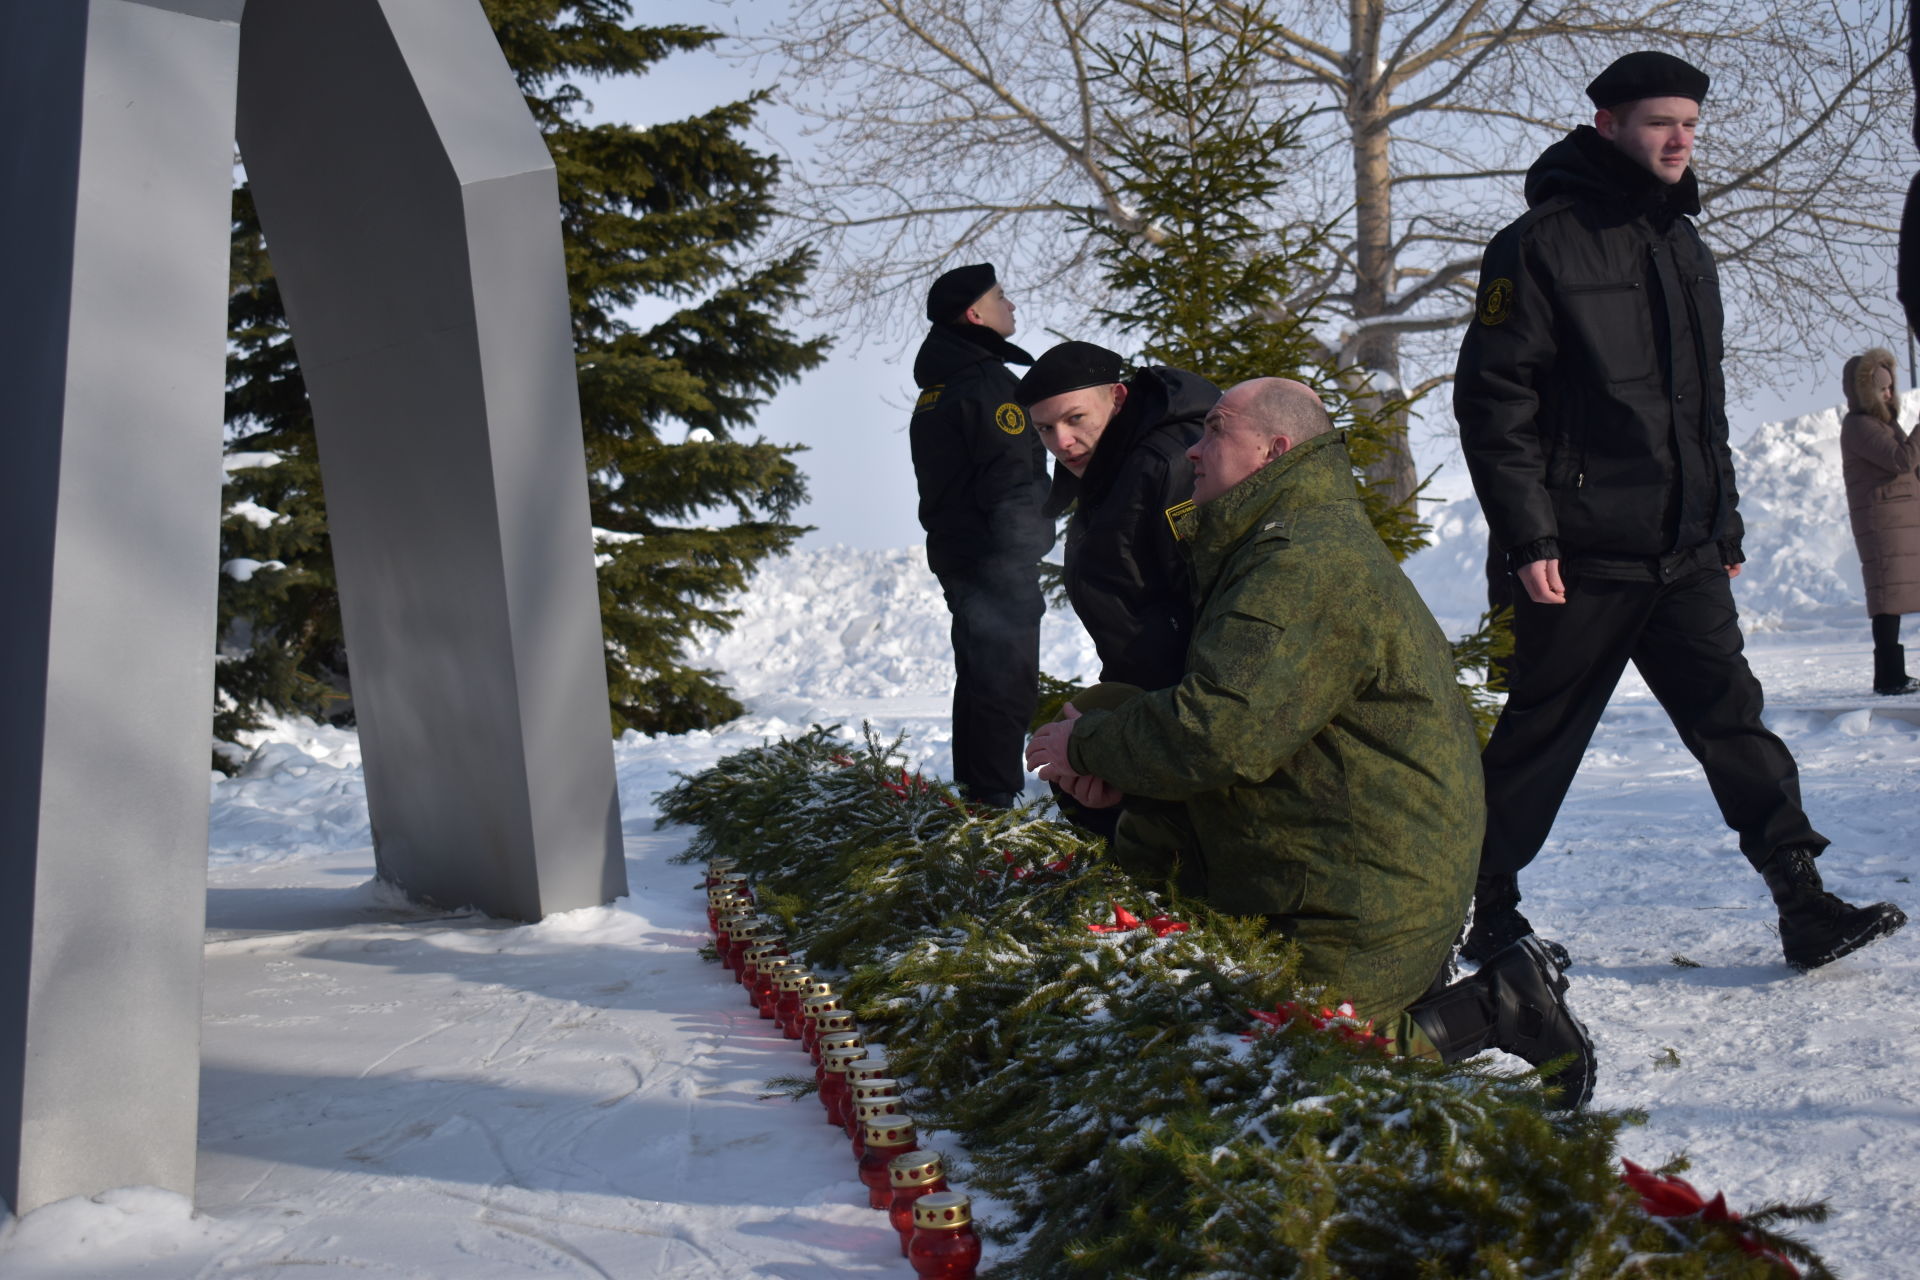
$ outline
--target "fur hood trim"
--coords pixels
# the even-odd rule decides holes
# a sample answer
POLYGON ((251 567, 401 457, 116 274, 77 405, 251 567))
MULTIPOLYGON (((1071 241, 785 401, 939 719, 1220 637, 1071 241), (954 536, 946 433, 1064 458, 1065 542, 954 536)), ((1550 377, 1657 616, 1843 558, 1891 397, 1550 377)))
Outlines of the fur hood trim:
POLYGON ((1872 383, 1874 370, 1884 366, 1893 376, 1897 397, 1898 391, 1898 372, 1893 354, 1885 348, 1875 347, 1862 354, 1848 359, 1843 370, 1843 387, 1849 412, 1861 413, 1886 421, 1893 421, 1882 399, 1874 394, 1872 383))

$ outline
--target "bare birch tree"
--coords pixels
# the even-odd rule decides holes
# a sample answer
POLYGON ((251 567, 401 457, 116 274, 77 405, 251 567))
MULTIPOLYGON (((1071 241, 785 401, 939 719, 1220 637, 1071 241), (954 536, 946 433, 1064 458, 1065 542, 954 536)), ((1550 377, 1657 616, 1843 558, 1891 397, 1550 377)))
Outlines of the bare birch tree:
MULTIPOLYGON (((1704 66, 1714 78, 1695 161, 1705 207, 1699 223, 1723 267, 1734 375, 1753 374, 1840 319, 1898 323, 1884 275, 1896 234, 1910 90, 1903 64, 1904 11, 1891 0, 1412 0, 1299 0, 1261 15, 1273 111, 1299 114, 1304 130, 1286 221, 1333 229, 1332 278, 1302 284, 1327 293, 1341 324, 1323 337, 1337 359, 1415 395, 1446 381, 1458 330, 1470 315, 1480 251, 1491 234, 1523 209, 1520 179, 1544 146, 1591 116, 1582 86, 1611 59, 1634 48, 1665 48, 1704 66)), ((820 145, 794 165, 799 229, 824 248, 825 305, 870 321, 914 313, 907 301, 933 272, 966 256, 994 257, 1027 300, 1052 314, 1098 304, 1071 215, 1088 212, 1126 227, 1136 215, 1114 194, 1105 140, 1130 107, 1091 68, 1093 51, 1135 28, 1174 20, 1165 0, 798 0, 787 23, 762 44, 783 59, 788 102, 813 119, 820 145)), ((1244 0, 1214 0, 1202 10, 1224 27, 1246 21, 1244 0)), ((1409 493, 1413 469, 1404 445, 1396 470, 1409 493)))

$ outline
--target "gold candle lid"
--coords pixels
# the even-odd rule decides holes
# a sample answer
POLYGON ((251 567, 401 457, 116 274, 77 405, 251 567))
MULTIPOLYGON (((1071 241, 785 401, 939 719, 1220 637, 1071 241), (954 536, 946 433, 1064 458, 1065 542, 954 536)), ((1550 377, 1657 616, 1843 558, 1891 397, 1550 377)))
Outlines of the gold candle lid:
POLYGON ((850 1094, 856 1102, 865 1101, 877 1098, 897 1098, 899 1093, 897 1080, 885 1077, 849 1080, 850 1094))
POLYGON ((843 1011, 838 996, 808 996, 803 999, 802 1006, 803 1014, 808 1018, 817 1019, 827 1014, 843 1011))
POLYGON ((907 1116, 896 1114, 864 1123, 864 1142, 869 1149, 895 1147, 912 1144, 916 1139, 914 1124, 907 1116))
POLYGON ((823 1065, 826 1072, 834 1074, 844 1074, 852 1063, 859 1060, 860 1056, 864 1054, 864 1049, 857 1046, 845 1046, 828 1049, 822 1053, 823 1065))
POLYGON ((831 982, 823 979, 816 979, 809 989, 804 993, 809 997, 832 997, 837 999, 837 995, 831 982))
POLYGON ((856 1019, 852 1011, 840 1009, 818 1013, 815 1018, 819 1031, 824 1035, 855 1029, 856 1019))
POLYGON ((888 1164, 890 1184, 895 1187, 907 1187, 925 1185, 945 1177, 942 1157, 937 1153, 925 1151, 914 1151, 894 1157, 888 1164))
POLYGON ((861 1034, 856 1030, 831 1031, 820 1035, 817 1041, 822 1055, 834 1048, 860 1048, 864 1057, 865 1042, 861 1034))
POLYGON ((754 958, 751 963, 760 976, 768 979, 770 985, 777 980, 778 976, 794 963, 790 958, 776 953, 754 958))
POLYGON ((888 1078, 892 1075, 890 1066, 884 1056, 877 1047, 870 1046, 866 1057, 849 1077, 849 1083, 860 1081, 888 1078))
POLYGON ((854 1106, 856 1120, 862 1125, 879 1122, 887 1117, 901 1115, 905 1101, 897 1097, 881 1097, 855 1101, 854 1106))
POLYGON ((798 990, 812 979, 810 973, 799 965, 795 959, 788 968, 775 977, 775 989, 782 993, 793 992, 798 990))
POLYGON ((931 1193, 916 1200, 913 1205, 914 1226, 938 1229, 957 1228, 971 1223, 971 1199, 964 1193, 948 1191, 931 1193))

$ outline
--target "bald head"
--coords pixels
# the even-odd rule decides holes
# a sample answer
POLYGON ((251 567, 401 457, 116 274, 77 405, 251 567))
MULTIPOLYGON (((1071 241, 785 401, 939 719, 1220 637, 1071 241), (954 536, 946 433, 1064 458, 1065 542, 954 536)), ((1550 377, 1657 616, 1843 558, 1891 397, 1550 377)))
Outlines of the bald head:
POLYGON ((1306 384, 1293 380, 1275 377, 1263 377, 1240 383, 1229 389, 1221 400, 1235 399, 1235 412, 1243 414, 1252 427, 1270 438, 1285 437, 1288 449, 1333 429, 1333 424, 1318 394, 1306 384))
POLYGON ((1317 394, 1305 384, 1289 379, 1267 377, 1241 382, 1225 392, 1207 417, 1202 439, 1187 452, 1195 470, 1194 501, 1203 503, 1218 497, 1278 457, 1307 440, 1333 430, 1333 424, 1317 394))

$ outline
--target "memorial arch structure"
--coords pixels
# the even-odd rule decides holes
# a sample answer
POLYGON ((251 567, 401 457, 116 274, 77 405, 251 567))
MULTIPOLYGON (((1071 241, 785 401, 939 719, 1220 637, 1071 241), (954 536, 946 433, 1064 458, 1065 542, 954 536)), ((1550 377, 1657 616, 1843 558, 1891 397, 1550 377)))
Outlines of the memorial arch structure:
POLYGON ((521 919, 610 900, 626 891, 554 166, 476 0, 0 0, 0 280, 0 382, 6 389, 0 480, 0 848, 0 1199, 18 1214, 55 1200, 135 1183, 193 1193, 231 187, 236 137, 269 242, 316 420, 380 877, 419 899, 521 919))

